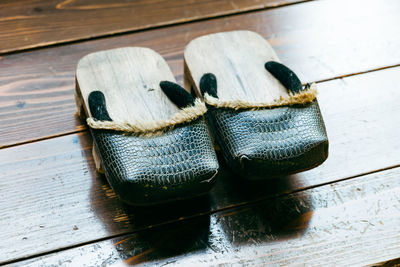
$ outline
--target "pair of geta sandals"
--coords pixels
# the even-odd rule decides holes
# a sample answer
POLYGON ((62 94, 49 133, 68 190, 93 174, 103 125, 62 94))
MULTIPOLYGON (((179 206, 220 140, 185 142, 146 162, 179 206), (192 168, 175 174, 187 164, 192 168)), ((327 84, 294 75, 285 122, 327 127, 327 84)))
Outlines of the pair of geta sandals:
POLYGON ((191 90, 192 94, 178 84, 164 59, 152 49, 136 47, 121 48, 93 53, 86 56, 79 61, 76 73, 76 102, 86 120, 93 138, 93 154, 97 170, 104 173, 111 187, 122 200, 132 205, 148 205, 193 197, 207 193, 213 187, 219 166, 213 145, 218 146, 229 168, 245 179, 254 180, 286 175, 314 168, 326 160, 328 153, 328 140, 324 124, 316 98, 315 84, 303 86, 297 76, 288 68, 282 64, 268 42, 256 33, 248 31, 234 31, 208 35, 192 40, 184 51, 184 87, 191 90))

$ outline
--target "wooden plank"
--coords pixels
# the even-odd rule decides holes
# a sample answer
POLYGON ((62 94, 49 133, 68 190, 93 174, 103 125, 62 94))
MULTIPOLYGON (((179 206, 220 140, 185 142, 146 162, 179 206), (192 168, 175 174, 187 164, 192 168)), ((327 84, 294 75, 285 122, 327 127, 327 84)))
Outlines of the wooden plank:
POLYGON ((209 198, 175 204, 171 206, 144 210, 123 205, 115 196, 103 177, 96 174, 91 152, 91 138, 85 133, 75 134, 0 150, 0 224, 3 240, 0 244, 0 263, 100 239, 133 232, 142 229, 247 203, 270 196, 274 196, 354 176, 400 165, 400 146, 399 131, 400 117, 394 115, 400 113, 400 68, 393 68, 319 84, 320 92, 318 97, 330 140, 330 155, 327 161, 317 169, 255 185, 238 182, 223 166, 216 186, 211 192, 209 198))
POLYGON ((226 1, 222 0, 210 1, 203 0, 199 1, 161 0, 150 1, 146 0, 127 1, 97 0, 86 1, 68 0, 52 0, 48 1, 40 0, 5 0, 0 4, 0 37, 2 41, 0 45, 0 54, 30 48, 40 47, 48 45, 132 31, 208 18, 284 5, 303 1, 299 0, 240 0, 226 1))
POLYGON ((235 264, 239 266, 258 265, 272 265, 276 266, 291 265, 324 266, 328 265, 349 266, 363 266, 369 264, 380 263, 400 257, 400 230, 398 226, 400 222, 400 168, 381 172, 304 191, 274 199, 270 199, 257 204, 222 211, 215 214, 202 216, 193 220, 181 222, 91 244, 17 263, 15 265, 45 266, 66 264, 73 266, 79 265, 98 266, 117 264, 121 266, 136 264, 155 266, 194 266, 203 265, 210 266, 235 264))
POLYGON ((139 46, 152 48, 166 58, 178 80, 182 81, 183 65, 183 50, 186 44, 195 37, 214 32, 245 29, 257 32, 269 40, 282 62, 295 71, 303 82, 317 81, 400 63, 400 43, 399 24, 400 2, 395 0, 357 0, 349 2, 345 0, 311 2, 265 11, 193 23, 110 38, 4 56, 0 61, 0 147, 81 130, 84 128, 80 121, 73 115, 76 110, 73 98, 75 66, 80 58, 91 52, 100 50, 126 46, 139 46))

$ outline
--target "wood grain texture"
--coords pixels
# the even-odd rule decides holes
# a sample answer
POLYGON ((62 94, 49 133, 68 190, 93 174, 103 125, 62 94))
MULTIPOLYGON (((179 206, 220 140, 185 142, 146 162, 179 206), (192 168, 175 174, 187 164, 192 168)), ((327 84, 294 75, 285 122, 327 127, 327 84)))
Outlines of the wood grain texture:
POLYGON ((135 47, 127 47, 92 53, 79 60, 76 71, 77 93, 82 100, 87 117, 93 117, 90 113, 88 98, 89 94, 94 91, 101 91, 105 98, 108 113, 113 121, 126 122, 136 122, 140 125, 169 119, 175 114, 179 112, 179 108, 173 103, 168 98, 162 91, 159 85, 161 81, 167 81, 176 82, 176 81, 169 67, 163 58, 153 50, 147 48, 135 47))
POLYGON ((78 265, 99 266, 116 264, 122 266, 140 264, 147 266, 195 266, 238 265, 242 266, 255 265, 271 265, 275 266, 290 265, 324 266, 328 265, 343 266, 361 266, 388 261, 400 255, 400 179, 400 168, 386 171, 316 188, 242 207, 231 209, 185 221, 91 244, 17 263, 14 265, 26 264, 30 266, 67 265, 74 266, 78 265))
POLYGON ((107 184, 103 176, 96 174, 91 152, 91 138, 87 133, 75 134, 0 150, 0 227, 3 231, 3 241, 0 245, 0 263, 100 239, 133 232, 158 225, 193 217, 257 200, 335 181, 400 165, 399 117, 392 114, 399 114, 400 88, 400 68, 393 68, 319 84, 320 92, 318 99, 325 121, 330 142, 330 155, 327 161, 316 169, 258 184, 246 184, 237 179, 223 167, 216 186, 211 192, 209 198, 150 209, 141 209, 129 207, 121 203, 107 184))
POLYGON ((200 94, 200 81, 203 75, 207 73, 211 73, 216 76, 217 82, 217 92, 219 101, 231 102, 239 100, 254 103, 261 102, 270 103, 281 97, 288 97, 288 91, 277 79, 264 68, 264 64, 269 61, 280 61, 273 49, 264 38, 254 32, 246 31, 231 31, 203 36, 193 40, 186 46, 184 54, 185 76, 191 81, 199 96, 200 94))
POLYGON ((84 39, 138 30, 213 17, 278 6, 303 1, 299 0, 240 0, 226 1, 222 0, 212 1, 203 0, 199 1, 161 0, 138 0, 134 1, 92 0, 88 1, 76 0, 6 0, 1 2, 0 7, 0 54, 23 49, 39 47, 59 43, 84 39))
POLYGON ((400 52, 398 48, 400 43, 399 24, 400 2, 395 0, 358 0, 352 1, 337 0, 333 1, 318 1, 299 4, 276 9, 199 22, 91 41, 5 56, 0 59, 0 146, 4 146, 77 131, 84 129, 82 123, 73 115, 76 110, 73 98, 74 86, 74 69, 79 59, 90 52, 126 46, 136 46, 149 47, 160 53, 166 59, 178 81, 182 81, 183 65, 183 51, 186 44, 195 37, 215 32, 246 29, 254 31, 260 34, 270 42, 283 63, 291 68, 303 82, 317 81, 383 67, 400 63, 400 52))

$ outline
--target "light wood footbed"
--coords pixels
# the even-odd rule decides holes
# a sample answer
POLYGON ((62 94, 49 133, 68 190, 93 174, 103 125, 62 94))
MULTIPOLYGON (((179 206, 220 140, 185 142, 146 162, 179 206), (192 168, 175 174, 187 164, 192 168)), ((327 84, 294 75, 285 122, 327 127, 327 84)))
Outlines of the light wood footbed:
POLYGON ((201 77, 207 73, 215 74, 217 81, 218 98, 222 101, 232 101, 239 100, 251 102, 271 102, 281 97, 288 97, 287 89, 264 68, 264 64, 269 61, 279 61, 278 57, 272 48, 265 39, 255 32, 247 31, 232 31, 206 35, 192 40, 187 46, 184 53, 186 79, 192 82, 195 89, 199 95, 199 85, 201 77))
POLYGON ((87 55, 80 60, 77 66, 76 77, 78 96, 82 98, 86 116, 91 116, 88 104, 88 97, 90 92, 98 90, 104 94, 108 113, 113 120, 124 121, 133 121, 145 122, 170 119, 179 110, 167 97, 162 91, 159 85, 161 81, 167 81, 176 82, 175 78, 165 60, 158 54, 154 51, 148 48, 134 47, 127 47, 97 52, 87 55))

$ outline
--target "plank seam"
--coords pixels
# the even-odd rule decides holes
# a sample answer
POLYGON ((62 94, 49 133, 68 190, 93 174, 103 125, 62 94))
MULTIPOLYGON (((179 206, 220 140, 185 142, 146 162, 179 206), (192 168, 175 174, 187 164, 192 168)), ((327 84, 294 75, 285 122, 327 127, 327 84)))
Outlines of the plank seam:
POLYGON ((240 203, 212 211, 204 212, 182 218, 171 220, 165 222, 147 226, 148 227, 143 227, 133 231, 129 231, 124 233, 117 234, 80 243, 73 245, 63 247, 53 250, 51 250, 36 254, 7 261, 1 262, 0 261, 0 265, 10 264, 32 259, 51 254, 85 246, 88 245, 116 238, 131 235, 140 232, 158 227, 167 226, 179 222, 188 221, 205 216, 208 216, 219 212, 231 210, 246 206, 254 206, 260 203, 268 200, 281 198, 287 196, 301 192, 319 187, 326 186, 330 184, 342 182, 348 180, 365 176, 389 170, 393 169, 400 168, 400 164, 396 165, 351 176, 333 181, 314 185, 288 192, 281 193, 276 195, 269 196, 258 199, 252 201, 240 203))
POLYGON ((28 46, 15 50, 4 51, 0 51, 0 56, 9 55, 32 51, 65 45, 73 44, 86 41, 92 40, 96 40, 105 38, 121 36, 122 35, 136 33, 153 30, 165 28, 173 26, 183 25, 192 23, 229 17, 246 14, 250 13, 270 10, 282 8, 293 5, 302 4, 313 1, 318 1, 316 0, 302 0, 292 3, 283 3, 277 6, 273 6, 255 7, 254 9, 246 10, 241 11, 234 13, 235 10, 229 11, 220 14, 210 15, 199 18, 194 17, 185 21, 181 21, 177 20, 169 23, 164 24, 145 27, 139 29, 135 29, 124 31, 123 30, 101 34, 97 36, 91 36, 85 37, 78 39, 70 39, 70 40, 47 42, 49 43, 41 45, 39 43, 35 46, 28 46))

